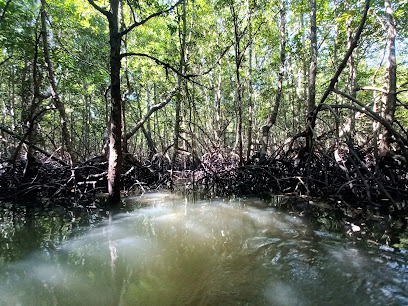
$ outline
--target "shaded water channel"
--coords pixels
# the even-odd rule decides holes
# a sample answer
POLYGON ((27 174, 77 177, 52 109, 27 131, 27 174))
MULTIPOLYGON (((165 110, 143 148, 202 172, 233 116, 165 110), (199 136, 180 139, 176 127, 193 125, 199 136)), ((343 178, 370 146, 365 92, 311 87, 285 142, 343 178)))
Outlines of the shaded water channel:
POLYGON ((408 255, 405 251, 391 252, 381 247, 356 243, 341 232, 334 232, 319 224, 311 223, 306 219, 274 208, 272 203, 253 200, 236 200, 190 201, 168 194, 152 194, 127 200, 134 209, 110 215, 107 211, 79 209, 75 211, 58 208, 37 210, 25 207, 13 208, 5 206, 0 211, 0 305, 252 305, 408 305, 408 255))

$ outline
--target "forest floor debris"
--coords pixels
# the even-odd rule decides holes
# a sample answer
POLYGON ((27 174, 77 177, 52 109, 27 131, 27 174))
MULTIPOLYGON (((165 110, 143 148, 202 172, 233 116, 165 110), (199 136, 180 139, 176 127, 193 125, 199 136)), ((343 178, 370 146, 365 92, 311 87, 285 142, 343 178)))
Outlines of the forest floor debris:
MULTIPOLYGON (((191 190, 199 190, 216 195, 255 195, 272 193, 277 194, 290 194, 313 197, 330 198, 357 206, 364 206, 370 209, 378 209, 385 208, 391 211, 397 211, 405 208, 404 200, 408 198, 408 173, 406 163, 397 155, 388 155, 375 159, 371 151, 349 146, 325 151, 316 151, 312 154, 306 154, 301 150, 283 151, 273 156, 268 156, 263 159, 256 155, 245 165, 239 166, 239 159, 235 154, 218 149, 211 150, 202 156, 201 164, 195 167, 190 162, 185 170, 181 160, 171 178, 171 165, 156 158, 154 161, 139 161, 130 155, 125 155, 122 177, 122 189, 124 193, 135 192, 145 192, 153 189, 164 188, 172 189, 181 182, 191 190)), ((82 163, 71 169, 49 160, 38 158, 34 167, 28 174, 25 160, 18 160, 13 168, 13 160, 0 160, 0 197, 10 200, 24 198, 57 200, 61 198, 67 200, 72 199, 79 201, 90 198, 91 195, 107 192, 107 162, 101 157, 96 157, 82 163)))
MULTIPOLYGON (((85 205, 94 202, 96 199, 101 198, 107 193, 107 161, 100 157, 96 157, 79 164, 73 168, 59 164, 48 159, 39 157, 36 161, 36 163, 28 173, 26 167, 28 163, 24 160, 19 160, 14 164, 12 160, 0 160, 0 196, 3 200, 16 202, 29 201, 44 203, 56 203, 68 205, 75 204, 85 205)), ((130 155, 126 155, 123 162, 122 185, 123 195, 133 192, 145 192, 149 190, 170 186, 170 177, 169 173, 145 166, 130 155)))
MULTIPOLYGON (((236 154, 217 148, 213 148, 203 155, 199 164, 179 160, 172 171, 168 160, 156 157, 152 160, 140 161, 130 155, 125 155, 122 176, 122 189, 124 195, 142 193, 162 189, 185 189, 189 191, 197 191, 214 196, 258 196, 274 194, 290 195, 305 199, 310 203, 311 199, 323 199, 331 206, 353 216, 352 222, 357 218, 367 219, 379 216, 392 220, 396 220, 406 226, 407 221, 405 217, 407 209, 408 191, 408 174, 406 161, 396 154, 375 158, 372 150, 364 150, 349 144, 330 149, 316 150, 311 155, 301 150, 280 151, 271 156, 261 158, 256 154, 244 165, 239 167, 239 159, 236 154)), ((35 165, 28 172, 25 160, 4 160, 0 161, 0 198, 5 201, 19 202, 24 201, 35 201, 43 203, 58 203, 68 205, 84 205, 92 203, 107 194, 107 162, 101 157, 96 157, 79 164, 72 169, 44 157, 38 157, 35 165)))

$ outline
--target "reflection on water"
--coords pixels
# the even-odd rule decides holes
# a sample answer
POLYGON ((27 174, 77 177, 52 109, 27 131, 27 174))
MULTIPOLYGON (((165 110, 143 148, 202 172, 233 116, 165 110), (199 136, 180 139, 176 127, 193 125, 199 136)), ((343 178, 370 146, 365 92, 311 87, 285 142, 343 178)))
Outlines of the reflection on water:
POLYGON ((139 208, 127 213, 117 214, 100 222, 96 226, 78 231, 71 228, 74 221, 55 212, 29 219, 25 213, 23 219, 2 214, 1 232, 12 254, 7 253, 7 247, 2 243, 0 265, 0 305, 7 305, 235 305, 389 305, 408 304, 408 277, 407 258, 402 254, 396 254, 377 249, 359 247, 338 234, 322 231, 301 218, 278 211, 262 202, 240 201, 200 201, 192 203, 168 194, 156 194, 127 200, 139 208), (25 247, 31 241, 37 241, 36 247, 25 247))

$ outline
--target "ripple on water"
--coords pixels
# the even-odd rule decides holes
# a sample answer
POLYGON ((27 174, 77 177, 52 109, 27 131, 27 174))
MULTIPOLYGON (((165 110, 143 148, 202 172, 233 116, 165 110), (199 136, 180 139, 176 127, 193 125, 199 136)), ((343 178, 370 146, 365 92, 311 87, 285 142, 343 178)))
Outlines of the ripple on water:
POLYGON ((359 305, 408 304, 408 282, 407 259, 402 255, 373 248, 368 249, 355 244, 338 234, 319 230, 301 218, 289 215, 258 202, 251 206, 251 201, 203 201, 192 203, 171 194, 151 194, 127 200, 139 202, 135 211, 116 215, 79 235, 61 243, 57 248, 45 251, 40 248, 28 256, 0 270, 0 305, 56 304, 61 305, 166 305, 170 304, 239 305, 323 305, 327 304, 348 305, 359 305))

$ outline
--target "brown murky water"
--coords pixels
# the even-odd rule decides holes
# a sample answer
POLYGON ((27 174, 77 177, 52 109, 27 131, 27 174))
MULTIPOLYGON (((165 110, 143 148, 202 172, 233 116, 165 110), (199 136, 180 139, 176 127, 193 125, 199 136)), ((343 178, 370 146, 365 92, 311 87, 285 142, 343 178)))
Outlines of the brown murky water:
POLYGON ((107 217, 105 211, 89 212, 84 218, 53 209, 48 214, 1 211, 0 283, 0 305, 232 305, 408 305, 408 255, 403 251, 394 253, 375 247, 357 245, 341 234, 322 231, 301 218, 276 210, 264 202, 252 200, 226 200, 189 202, 185 199, 167 194, 152 194, 127 200, 141 208, 107 217), (82 221, 87 227, 77 226, 82 221))

